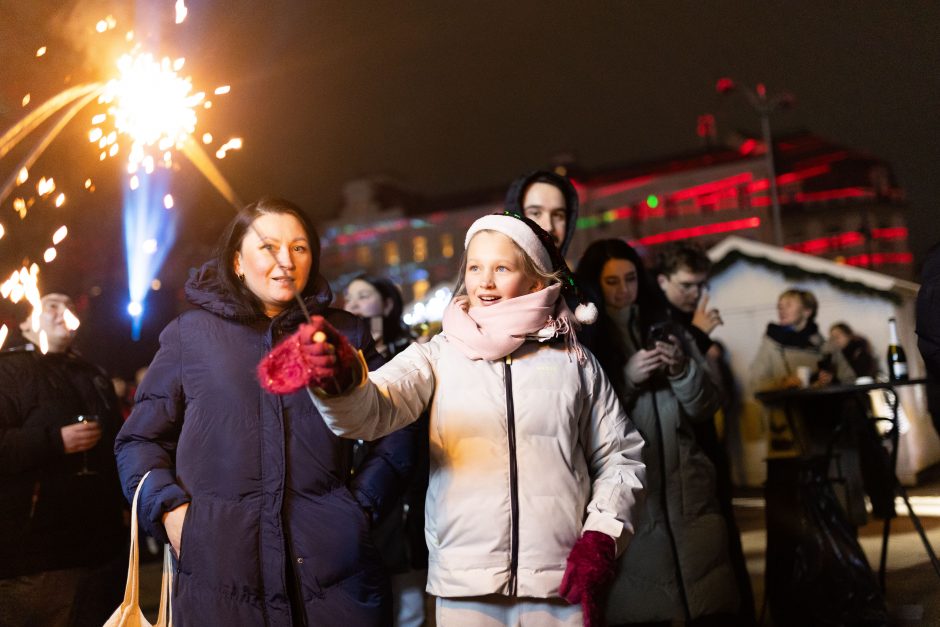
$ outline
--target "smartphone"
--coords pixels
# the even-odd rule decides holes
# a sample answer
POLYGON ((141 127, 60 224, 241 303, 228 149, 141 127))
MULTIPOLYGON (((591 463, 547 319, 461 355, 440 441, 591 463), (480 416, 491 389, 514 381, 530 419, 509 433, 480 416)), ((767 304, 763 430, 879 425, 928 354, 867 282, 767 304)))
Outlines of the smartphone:
POLYGON ((670 342, 669 336, 672 334, 672 326, 670 322, 666 321, 663 321, 652 324, 647 335, 647 339, 645 346, 647 350, 651 350, 655 348, 657 342, 670 342))

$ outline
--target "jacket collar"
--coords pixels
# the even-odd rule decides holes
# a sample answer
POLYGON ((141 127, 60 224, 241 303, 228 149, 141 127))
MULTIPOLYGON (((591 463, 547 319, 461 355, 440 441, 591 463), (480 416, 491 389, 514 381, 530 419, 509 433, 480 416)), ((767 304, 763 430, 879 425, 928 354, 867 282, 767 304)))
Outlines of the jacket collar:
MULTIPOLYGON (((265 319, 264 314, 247 305, 240 302, 229 293, 221 282, 215 260, 210 260, 197 270, 192 272, 185 286, 186 299, 192 304, 220 317, 245 324, 265 319)), ((306 307, 311 314, 322 312, 332 301, 332 292, 326 280, 320 275, 312 276, 302 295, 306 307)), ((295 328, 305 319, 304 314, 299 306, 296 302, 272 319, 272 326, 279 330, 287 330, 295 328)))

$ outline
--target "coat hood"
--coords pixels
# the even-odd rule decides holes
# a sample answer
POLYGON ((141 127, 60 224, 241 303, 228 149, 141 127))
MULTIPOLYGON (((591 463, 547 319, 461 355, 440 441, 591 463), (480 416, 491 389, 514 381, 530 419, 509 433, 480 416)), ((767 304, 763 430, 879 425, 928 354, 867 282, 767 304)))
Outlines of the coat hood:
MULTIPOLYGON (((264 318, 263 314, 231 294, 221 281, 216 260, 210 260, 197 270, 193 270, 185 285, 186 298, 192 304, 220 317, 243 323, 248 323, 264 318)), ((301 294, 310 313, 319 312, 328 306, 334 297, 326 280, 319 274, 313 274, 301 294)), ((294 303, 274 319, 274 324, 279 328, 285 330, 293 329, 303 321, 304 315, 298 304, 294 303)))
POLYGON ((565 255, 573 237, 579 212, 579 199, 578 194, 574 186, 568 178, 548 170, 536 170, 517 178, 510 186, 506 196, 505 209, 517 212, 524 216, 523 203, 525 190, 535 181, 540 178, 560 189, 565 199, 566 205, 566 230, 564 239, 559 248, 562 254, 565 255))

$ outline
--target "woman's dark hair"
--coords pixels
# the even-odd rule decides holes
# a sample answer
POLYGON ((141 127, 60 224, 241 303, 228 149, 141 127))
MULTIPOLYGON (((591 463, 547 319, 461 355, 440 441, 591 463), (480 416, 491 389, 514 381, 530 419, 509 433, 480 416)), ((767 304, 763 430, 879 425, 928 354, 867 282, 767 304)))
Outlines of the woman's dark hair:
POLYGON ((265 197, 244 207, 227 226, 218 240, 214 256, 217 264, 219 280, 225 292, 240 304, 263 314, 264 308, 261 302, 236 275, 234 265, 236 254, 240 251, 242 243, 252 224, 260 215, 273 214, 288 214, 297 218, 306 233, 310 248, 312 260, 311 269, 301 296, 305 298, 323 290, 323 281, 319 276, 320 245, 318 233, 304 212, 296 205, 282 198, 265 197))
POLYGON ((640 256, 631 246, 621 239, 605 239, 593 242, 585 251, 578 263, 575 275, 581 289, 596 304, 598 311, 598 322, 579 333, 579 337, 595 355, 609 378, 617 385, 623 383, 623 368, 629 357, 622 342, 616 341, 620 334, 614 321, 606 311, 600 278, 605 264, 612 259, 628 260, 636 266, 638 289, 636 302, 638 315, 638 326, 641 337, 635 340, 642 342, 652 325, 669 319, 665 298, 646 269, 640 256))
POLYGON ((830 332, 833 330, 838 330, 848 337, 850 339, 854 338, 855 336, 853 329, 845 322, 836 322, 830 326, 830 332))
POLYGON ((394 346, 401 338, 411 338, 409 329, 402 320, 403 310, 403 300, 401 292, 393 282, 386 278, 363 274, 354 278, 350 283, 357 280, 366 282, 378 291, 383 300, 383 308, 385 300, 391 301, 392 306, 389 312, 383 315, 383 341, 386 346, 394 346))

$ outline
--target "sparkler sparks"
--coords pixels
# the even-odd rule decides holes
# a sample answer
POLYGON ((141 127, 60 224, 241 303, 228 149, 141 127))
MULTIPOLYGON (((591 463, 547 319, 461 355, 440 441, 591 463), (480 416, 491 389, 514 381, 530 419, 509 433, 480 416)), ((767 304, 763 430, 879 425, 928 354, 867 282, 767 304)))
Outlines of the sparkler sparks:
MULTIPOLYGON (((155 57, 136 43, 133 30, 114 32, 119 22, 110 14, 93 26, 102 35, 125 40, 128 53, 118 57, 116 77, 106 82, 94 82, 70 87, 35 107, 28 92, 22 98, 23 109, 30 105, 23 118, 0 136, 0 160, 35 131, 42 135, 5 181, 0 180, 0 203, 29 180, 32 166, 75 115, 96 101, 100 104, 92 115, 87 137, 101 161, 119 154, 127 156, 127 186, 124 203, 125 237, 131 298, 135 305, 135 340, 139 335, 139 318, 148 287, 160 286, 155 276, 175 237, 176 211, 176 202, 166 187, 170 176, 156 171, 172 169, 174 152, 183 152, 203 176, 236 208, 242 204, 205 150, 194 140, 197 124, 197 109, 211 107, 205 92, 194 90, 191 79, 181 74, 186 64, 185 58, 155 57), (131 260, 142 252, 145 262, 131 260)), ((34 307, 34 327, 38 324, 39 296, 36 278, 37 265, 14 272, 0 287, 0 296, 16 301, 26 298, 34 307)), ((44 200, 60 208, 66 203, 66 189, 57 189, 52 176, 42 176, 35 185, 36 195, 20 190, 12 206, 22 220, 35 202, 44 200)), ((64 225, 58 229, 42 258, 48 263, 57 257, 57 247, 69 232, 64 225)), ((174 1, 175 24, 183 23, 189 13, 184 0, 174 1)), ((227 151, 242 148, 242 139, 234 138, 219 148, 218 158, 223 158, 227 151)), ((211 93, 221 97, 231 92, 230 85, 217 86, 211 93)), ((92 193, 96 186, 86 177, 83 188, 92 193)), ((212 142, 211 133, 200 133, 206 145, 212 142)), ((37 59, 47 53, 44 45, 35 51, 37 59)), ((6 337, 0 334, 0 346, 6 337)))
MULTIPOLYGON (((191 81, 177 74, 183 64, 180 58, 174 64, 165 56, 159 63, 149 54, 140 54, 136 56, 124 55, 118 62, 120 77, 107 83, 100 98, 101 102, 109 105, 108 114, 113 121, 116 131, 130 137, 129 172, 135 172, 148 156, 154 158, 149 152, 155 147, 160 153, 179 146, 182 141, 195 131, 197 119, 195 109, 204 99, 204 92, 192 93, 191 81)), ((116 145, 110 135, 106 136, 100 127, 94 127, 89 136, 90 141, 100 141, 106 138, 108 143, 116 145)))

